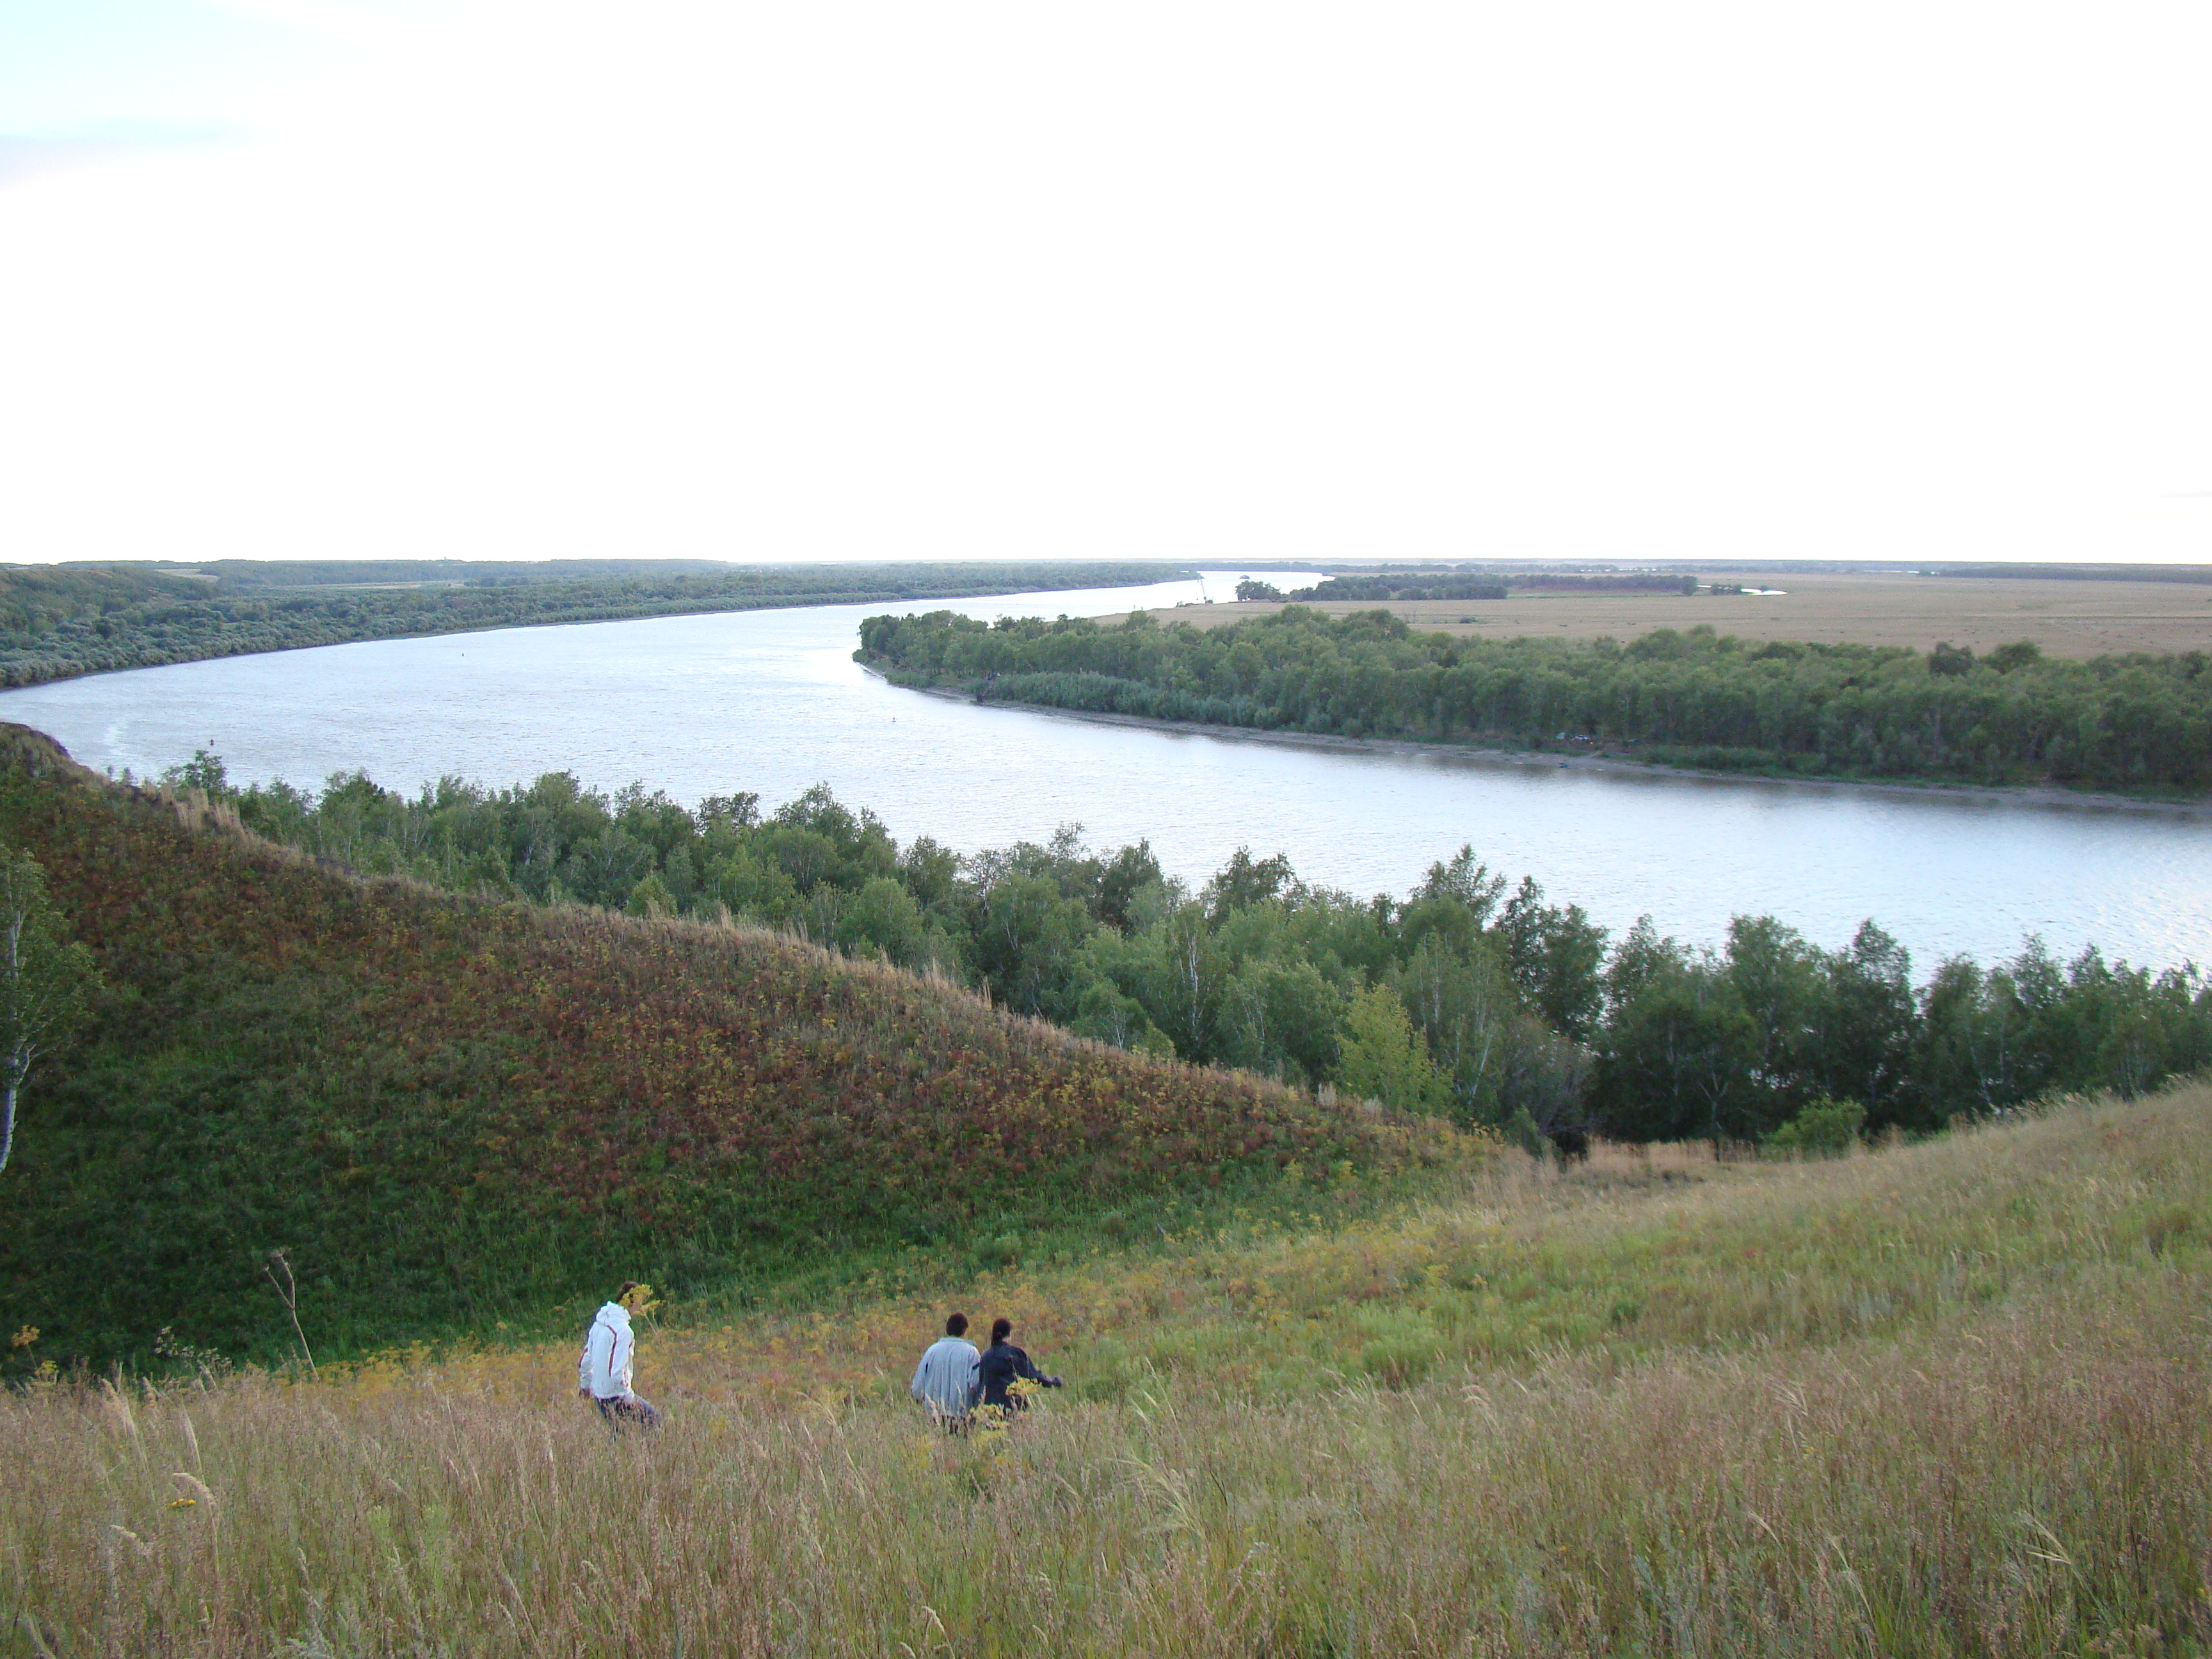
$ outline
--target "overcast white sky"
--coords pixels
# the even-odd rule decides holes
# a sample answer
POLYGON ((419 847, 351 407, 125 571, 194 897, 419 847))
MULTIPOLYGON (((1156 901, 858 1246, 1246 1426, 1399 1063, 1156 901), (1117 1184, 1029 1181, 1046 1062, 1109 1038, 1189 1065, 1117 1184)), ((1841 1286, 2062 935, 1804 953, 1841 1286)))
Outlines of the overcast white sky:
POLYGON ((54 139, 236 135, 41 172, 25 145, 0 185, 0 559, 258 556, 1160 557, 1230 562, 1378 557, 2212 559, 2212 8, 2192 4, 1268 4, 562 3, 349 4, 335 0, 0 0, 0 133, 54 139))

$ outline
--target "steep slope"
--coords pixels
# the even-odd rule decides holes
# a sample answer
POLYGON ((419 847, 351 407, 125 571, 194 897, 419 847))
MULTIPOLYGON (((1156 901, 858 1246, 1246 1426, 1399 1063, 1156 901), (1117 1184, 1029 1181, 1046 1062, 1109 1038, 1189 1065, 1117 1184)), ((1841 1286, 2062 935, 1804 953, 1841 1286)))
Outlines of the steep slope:
POLYGON ((30 849, 109 981, 87 1038, 33 1086, 0 1213, 0 1321, 41 1328, 40 1353, 97 1363, 146 1357, 166 1327, 172 1344, 269 1353, 291 1337, 264 1265, 281 1248, 297 1272, 305 1334, 321 1353, 545 1316, 613 1279, 639 1277, 678 1291, 808 1271, 905 1243, 962 1258, 976 1244, 1119 1206, 1130 1212, 1216 1189, 1279 1189, 1286 1166, 1388 1171, 1466 1157, 1473 1145, 1439 1126, 1326 1108, 1273 1085, 1125 1055, 994 1012, 958 991, 753 932, 452 898, 399 882, 368 882, 240 836, 206 812, 98 780, 35 732, 0 727, 0 840, 30 849))

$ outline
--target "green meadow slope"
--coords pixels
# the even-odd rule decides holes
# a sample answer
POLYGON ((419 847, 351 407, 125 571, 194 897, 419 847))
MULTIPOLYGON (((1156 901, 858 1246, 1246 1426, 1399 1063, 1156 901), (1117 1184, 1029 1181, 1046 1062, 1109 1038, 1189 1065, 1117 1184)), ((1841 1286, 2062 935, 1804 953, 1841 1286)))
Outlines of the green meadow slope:
POLYGON ((1013 1422, 956 1437, 931 1431, 902 1387, 942 1299, 692 1323, 679 1306, 640 1338, 641 1379, 669 1416, 650 1446, 613 1434, 572 1395, 574 1341, 393 1359, 313 1381, 259 1374, 0 1393, 0 1654, 672 1654, 1212 1659, 1884 1656, 2160 1659, 2212 1651, 2211 1090, 2198 1085, 2130 1103, 2075 1103, 1829 1163, 1714 1163, 1689 1148, 1601 1149, 1568 1171, 1505 1151, 1449 1195, 1361 1224, 1218 1230, 1176 1255, 1104 1252, 1071 1267, 988 1275, 962 1293, 972 1310, 1000 1310, 1067 1384, 1013 1422))
POLYGON ((641 1277, 685 1297, 790 1295, 889 1265, 954 1272, 1235 1204, 1363 1187, 1480 1155, 1480 1144, 1434 1123, 1335 1109, 1268 1083, 1121 1054, 994 1011, 960 990, 750 930, 459 898, 399 881, 371 881, 242 836, 217 812, 107 783, 24 727, 0 727, 0 837, 43 861, 55 896, 107 980, 89 1032, 31 1088, 0 1213, 0 1321, 40 1329, 40 1355, 99 1365, 151 1361, 156 1344, 271 1357, 293 1338, 264 1266, 281 1249, 297 1271, 305 1335, 323 1357, 443 1334, 550 1328, 614 1278, 641 1277))

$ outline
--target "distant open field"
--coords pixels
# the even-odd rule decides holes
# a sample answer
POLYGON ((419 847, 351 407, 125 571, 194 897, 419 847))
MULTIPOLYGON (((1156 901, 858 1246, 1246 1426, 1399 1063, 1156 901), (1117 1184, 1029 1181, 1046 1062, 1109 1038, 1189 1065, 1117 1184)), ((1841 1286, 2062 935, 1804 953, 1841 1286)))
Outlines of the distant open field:
MULTIPOLYGON (((1785 591, 1757 595, 1517 592, 1506 600, 1444 600, 1395 603, 1388 607, 1419 627, 1449 634, 1632 638, 1656 629, 1710 623, 1722 633, 1760 639, 1899 646, 1924 651, 1942 640, 1982 653, 2011 641, 2032 640, 2050 655, 2084 659, 2114 653, 2212 650, 2212 585, 2181 582, 1933 577, 1894 574, 1804 574, 1779 570, 1720 579, 1785 591)), ((1210 627, 1279 609, 1275 605, 1218 604, 1157 612, 1160 618, 1210 627)), ((1332 616, 1377 608, 1374 603, 1340 602, 1315 607, 1332 616)))

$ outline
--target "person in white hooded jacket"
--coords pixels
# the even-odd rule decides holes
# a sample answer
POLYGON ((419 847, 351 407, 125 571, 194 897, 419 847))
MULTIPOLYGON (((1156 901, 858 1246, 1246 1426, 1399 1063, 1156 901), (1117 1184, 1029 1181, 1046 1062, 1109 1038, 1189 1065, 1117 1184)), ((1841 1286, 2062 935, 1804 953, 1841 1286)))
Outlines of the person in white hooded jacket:
POLYGON ((625 1282, 614 1299, 599 1308, 586 1334, 579 1368, 579 1395, 591 1399, 610 1426, 658 1426, 660 1413, 632 1389, 635 1344, 627 1299, 641 1287, 635 1282, 625 1282))

